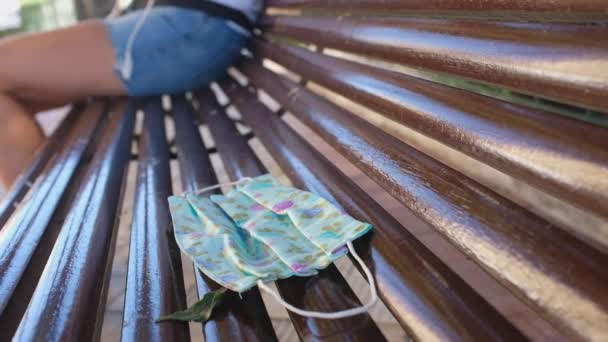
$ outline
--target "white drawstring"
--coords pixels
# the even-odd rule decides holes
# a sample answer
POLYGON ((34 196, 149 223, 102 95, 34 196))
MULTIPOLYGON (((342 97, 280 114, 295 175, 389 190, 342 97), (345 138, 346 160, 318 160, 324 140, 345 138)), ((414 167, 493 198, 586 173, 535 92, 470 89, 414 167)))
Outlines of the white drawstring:
POLYGON ((129 36, 127 41, 122 63, 120 67, 120 72, 122 76, 125 80, 130 80, 132 76, 133 70, 133 58, 132 51, 135 41, 147 19, 148 16, 155 3, 155 0, 148 0, 148 1, 142 15, 138 20, 135 26, 131 32, 129 36))
POLYGON ((191 192, 184 192, 184 196, 186 194, 193 193, 197 195, 199 195, 205 192, 213 190, 218 189, 224 186, 231 186, 238 185, 242 183, 252 181, 253 179, 249 177, 244 177, 236 181, 232 182, 222 183, 211 186, 201 189, 196 190, 191 192))
POLYGON ((331 313, 308 311, 297 308, 283 300, 280 295, 274 291, 260 280, 257 283, 258 287, 270 295, 288 310, 301 316, 322 319, 337 319, 354 316, 360 314, 367 313, 372 306, 377 302, 377 291, 375 281, 371 272, 360 257, 356 252, 351 242, 348 242, 347 245, 349 250, 364 272, 369 283, 370 289, 371 297, 368 303, 360 307, 331 313))
POLYGON ((115 0, 114 3, 113 7, 111 11, 106 17, 107 18, 114 18, 119 16, 122 10, 120 6, 120 0, 115 0))

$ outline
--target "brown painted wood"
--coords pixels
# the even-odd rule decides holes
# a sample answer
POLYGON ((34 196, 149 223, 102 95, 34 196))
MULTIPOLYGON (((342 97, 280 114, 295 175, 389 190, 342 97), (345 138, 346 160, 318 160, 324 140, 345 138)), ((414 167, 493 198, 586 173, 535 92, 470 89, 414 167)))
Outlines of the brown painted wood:
MULTIPOLYGON (((335 266, 331 265, 314 277, 294 277, 277 281, 276 284, 282 297, 289 303, 305 310, 328 312, 339 311, 362 305, 335 266)), ((245 176, 253 177, 267 173, 266 169, 249 146, 245 137, 240 135, 221 107, 210 94, 203 93, 199 98, 200 103, 206 103, 213 108, 206 112, 206 119, 229 176, 233 181, 245 176)), ((302 317, 290 313, 290 317, 301 340, 310 341, 330 341, 337 340, 360 341, 384 341, 384 337, 368 314, 336 320, 325 320, 302 317)))
POLYGON ((263 24, 267 32, 324 46, 388 60, 406 65, 447 73, 508 88, 521 92, 551 99, 557 101, 608 112, 608 25, 574 25, 558 24, 458 21, 427 19, 415 19, 387 17, 341 18, 338 22, 332 17, 266 17, 263 24))
POLYGON ((398 13, 408 15, 444 16, 448 15, 464 17, 487 17, 498 18, 548 20, 587 21, 608 20, 608 3, 603 0, 522 0, 514 1, 494 0, 474 1, 452 0, 267 0, 266 5, 270 7, 311 10, 315 9, 332 10, 339 13, 368 12, 398 13))
MULTIPOLYGON (((352 100, 367 106, 392 119, 439 141, 503 172, 533 185, 584 210, 591 211, 608 218, 608 129, 578 122, 552 113, 536 110, 394 72, 388 71, 311 52, 305 49, 257 41, 256 49, 264 58, 269 58, 308 79, 316 82, 352 100), (577 125, 578 132, 571 132, 568 127, 577 125)), ((573 226, 572 231, 608 251, 608 233, 590 235, 581 233, 573 226)))
MULTIPOLYGON (((470 340, 487 341, 504 339, 513 341, 525 339, 521 334, 460 278, 436 257, 352 180, 273 113, 257 100, 256 96, 233 82, 227 82, 222 86, 255 133, 296 187, 316 193, 345 210, 356 218, 374 225, 373 235, 356 242, 358 250, 371 270, 378 285, 380 297, 412 338, 421 341, 470 340)), ((411 225, 419 225, 419 222, 407 222, 411 225)))
POLYGON ((159 317, 187 308, 180 252, 174 237, 167 199, 172 194, 171 175, 169 165, 169 148, 165 131, 164 118, 160 97, 143 101, 141 107, 145 113, 143 127, 138 149, 139 159, 131 228, 129 259, 121 340, 126 342, 131 341, 190 341, 188 325, 178 322, 155 323, 159 317))
POLYGON ((47 144, 46 148, 51 155, 47 163, 38 173, 39 180, 34 186, 23 204, 6 226, 6 230, 0 233, 1 246, 0 288, 5 297, 0 299, 4 307, 0 314, 2 325, 0 332, 0 341, 11 340, 25 312, 65 219, 72 205, 85 169, 89 162, 101 129, 107 121, 107 104, 97 102, 70 113, 66 119, 72 121, 69 125, 64 121, 56 132, 55 141, 47 144), (50 144, 58 145, 51 148, 50 144))
POLYGON ((88 167, 77 197, 60 234, 36 289, 33 294, 28 308, 15 335, 15 340, 71 340, 86 341, 98 338, 101 329, 115 239, 116 221, 122 198, 122 188, 129 159, 135 112, 134 105, 129 105, 125 110, 119 109, 111 115, 107 126, 103 128, 97 150, 94 159, 88 167))
MULTIPOLYGON (((203 330, 206 341, 253 341, 270 342, 278 340, 258 289, 254 288, 240 295, 232 292, 226 293, 221 306, 215 309, 210 321, 205 323, 203 330)), ((172 98, 172 110, 176 131, 180 133, 176 135, 176 145, 183 187, 185 191, 193 191, 217 184, 217 179, 209 158, 207 150, 203 143, 198 127, 199 122, 191 105, 184 97, 176 96, 172 98)), ((198 294, 199 298, 211 291, 219 289, 221 286, 205 276, 195 267, 198 294)), ((206 106, 201 108, 197 111, 204 117, 207 110, 206 106)))
POLYGON ((74 129, 67 132, 64 140, 65 146, 51 160, 41 173, 45 176, 29 200, 17 212, 14 218, 0 233, 0 313, 2 312, 26 269, 53 215, 69 185, 96 128, 103 116, 104 104, 96 103, 83 112, 79 120, 74 123, 74 129))
POLYGON ((565 333, 574 338, 587 339, 600 338, 608 333, 608 301, 603 284, 608 280, 608 271, 604 266, 608 261, 608 256, 591 248, 550 224, 472 180, 423 154, 367 122, 291 81, 267 73, 255 75, 255 68, 244 68, 256 84, 266 91, 386 190, 423 220, 428 223, 544 317, 565 333))
POLYGON ((70 111, 53 134, 49 137, 41 148, 37 151, 31 164, 19 177, 8 192, 3 197, 0 203, 0 230, 2 230, 8 220, 27 193, 37 180, 41 177, 41 173, 46 164, 53 155, 61 148, 66 149, 66 144, 63 140, 73 127, 77 121, 78 117, 83 114, 84 105, 76 104, 70 111))

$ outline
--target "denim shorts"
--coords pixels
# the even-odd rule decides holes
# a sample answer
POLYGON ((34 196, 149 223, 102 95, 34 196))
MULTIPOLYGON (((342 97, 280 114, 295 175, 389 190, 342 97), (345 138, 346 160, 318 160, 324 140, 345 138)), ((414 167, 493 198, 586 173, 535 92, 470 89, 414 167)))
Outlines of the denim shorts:
POLYGON ((247 33, 240 32, 224 19, 207 15, 200 11, 174 7, 162 6, 151 10, 133 45, 132 54, 133 67, 131 76, 127 80, 119 71, 124 60, 127 41, 143 11, 139 10, 122 17, 107 19, 105 23, 111 39, 117 63, 116 72, 123 81, 129 96, 140 97, 167 94, 177 94, 205 86, 223 75, 228 67, 235 62, 248 39, 247 33))

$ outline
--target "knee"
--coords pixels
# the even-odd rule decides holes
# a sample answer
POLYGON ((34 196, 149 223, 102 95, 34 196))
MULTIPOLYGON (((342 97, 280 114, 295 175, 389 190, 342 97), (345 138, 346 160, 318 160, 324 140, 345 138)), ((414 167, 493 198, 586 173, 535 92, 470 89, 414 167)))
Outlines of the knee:
POLYGON ((8 93, 13 91, 14 86, 14 82, 11 81, 11 71, 9 65, 8 67, 8 63, 4 63, 3 58, 0 58, 0 93, 8 93))
POLYGON ((4 91, 0 87, 0 117, 9 115, 13 117, 15 113, 19 113, 23 111, 22 107, 16 99, 6 91, 4 91))
MULTIPOLYGON (((2 73, 0 69, 0 95, 4 95, 10 93, 8 92, 12 91, 10 84, 11 83, 7 81, 5 77, 2 77, 2 73)), ((0 68, 1 70, 1 66, 0 68)))
POLYGON ((0 94, 11 96, 19 91, 19 79, 17 75, 15 75, 15 70, 10 70, 7 66, 0 62, 0 94))
POLYGON ((1 134, 7 134, 11 136, 23 133, 39 135, 39 128, 34 118, 18 100, 8 93, 0 91, 0 123, 2 123, 0 130, 5 133, 0 133, 1 134))
POLYGON ((18 48, 9 38, 9 42, 3 41, 0 45, 0 49, 2 52, 2 56, 0 56, 0 93, 12 93, 16 91, 17 82, 19 78, 18 74, 22 67, 17 61, 23 60, 23 56, 18 53, 18 48))
POLYGON ((4 71, 5 67, 1 65, 3 63, 0 63, 0 96, 5 97, 9 97, 13 98, 15 93, 17 92, 17 82, 13 78, 9 71, 4 71))

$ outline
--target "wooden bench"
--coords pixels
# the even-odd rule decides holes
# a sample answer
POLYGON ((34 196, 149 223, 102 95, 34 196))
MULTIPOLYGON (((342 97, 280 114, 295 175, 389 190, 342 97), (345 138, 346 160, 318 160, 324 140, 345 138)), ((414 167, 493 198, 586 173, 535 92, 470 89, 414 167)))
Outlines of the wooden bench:
MULTIPOLYGON (((177 158, 183 190, 194 190, 219 183, 210 155, 219 155, 230 180, 269 172, 249 140, 259 140, 295 187, 320 194, 355 217, 375 225, 374 233, 355 244, 376 278, 381 299, 408 335, 414 340, 605 340, 608 336, 608 129, 602 126, 608 104, 608 3, 591 0, 530 1, 520 5, 490 0, 478 6, 466 1, 273 0, 247 57, 213 88, 172 96, 169 108, 162 107, 161 99, 98 100, 76 105, 0 205, 0 340, 94 340, 100 337, 129 161, 137 162, 122 336, 123 341, 189 340, 190 334, 187 324, 154 322, 159 316, 187 307, 182 271, 194 265, 182 263, 173 235, 166 198, 173 193, 170 161, 177 158), (208 127, 215 143, 212 148, 202 140, 200 125, 208 127), (170 142, 166 135, 167 122, 178 132, 170 142), (481 178, 477 168, 486 167, 491 177, 481 178), (436 147, 456 160, 428 148, 431 139, 436 147), (477 93, 482 86, 493 91, 489 97, 477 93), (135 128, 139 112, 144 112, 141 127, 135 128), (317 147, 320 138, 332 147, 317 147), (369 187, 383 188, 385 192, 369 192, 369 187), (384 127, 375 124, 384 115, 384 127), (455 79, 457 87, 445 85, 455 79)), ((272 341, 278 339, 258 289, 241 294, 230 293, 209 322, 201 325, 206 341, 272 341)), ((275 284, 285 300, 306 310, 335 311, 361 305, 356 293, 334 265, 314 277, 282 279, 275 284)), ((386 338, 369 314, 332 321, 290 316, 299 338, 306 341, 380 341, 386 338)), ((219 286, 195 271, 198 296, 219 286)))

